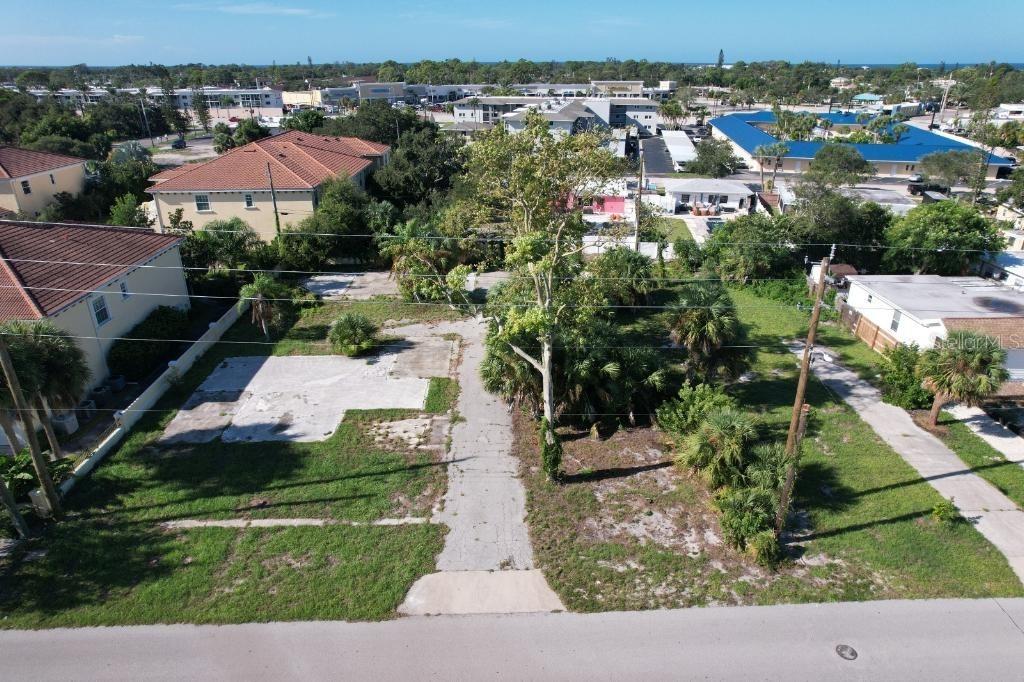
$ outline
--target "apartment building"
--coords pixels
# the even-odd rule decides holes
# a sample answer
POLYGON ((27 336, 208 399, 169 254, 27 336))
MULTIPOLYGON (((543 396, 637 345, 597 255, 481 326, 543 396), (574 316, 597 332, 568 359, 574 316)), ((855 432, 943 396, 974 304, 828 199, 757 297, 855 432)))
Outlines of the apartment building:
MULTIPOLYGON (((636 127, 642 135, 656 135, 660 119, 658 113, 658 102, 643 98, 593 97, 552 99, 551 102, 568 103, 576 103, 594 115, 593 123, 615 128, 636 127)), ((502 97, 483 96, 465 98, 454 103, 453 112, 456 124, 463 123, 493 124, 523 107, 537 105, 537 98, 528 96, 502 97)))
POLYGON ((265 240, 272 241, 278 230, 312 215, 318 204, 320 188, 329 178, 346 177, 362 188, 370 174, 389 161, 390 147, 356 138, 319 136, 298 131, 291 131, 241 146, 205 163, 188 164, 160 172, 149 179, 155 183, 147 192, 153 196, 160 230, 169 225, 169 215, 180 207, 184 218, 200 228, 214 220, 241 218, 265 240))
POLYGON ((54 202, 56 195, 62 193, 77 195, 83 190, 86 177, 86 159, 8 146, 0 146, 0 213, 20 214, 33 217, 39 215, 44 208, 54 202))

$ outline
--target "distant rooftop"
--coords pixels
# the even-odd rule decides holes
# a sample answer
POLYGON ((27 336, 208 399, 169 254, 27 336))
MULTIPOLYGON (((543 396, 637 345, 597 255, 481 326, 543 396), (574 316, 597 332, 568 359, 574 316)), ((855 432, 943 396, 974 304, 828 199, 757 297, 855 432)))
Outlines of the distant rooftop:
POLYGON ((946 277, 935 275, 857 275, 848 277, 849 281, 860 284, 906 313, 922 321, 952 318, 1004 318, 1011 317, 1024 318, 1024 296, 1007 287, 979 277, 946 277))
MULTIPOLYGON (((884 144, 880 143, 856 144, 849 145, 858 150, 865 159, 872 162, 917 162, 927 154, 957 150, 974 150, 974 147, 915 126, 910 126, 897 143, 884 144)), ((775 124, 776 118, 770 110, 732 113, 712 119, 709 123, 750 154, 754 153, 758 146, 775 144, 778 139, 759 127, 775 124)), ((784 141, 789 150, 786 158, 812 159, 826 142, 820 141, 784 141)), ((815 114, 819 118, 828 119, 835 125, 860 125, 856 115, 838 112, 829 114, 815 114)), ((1012 165, 1009 159, 993 155, 990 159, 990 165, 1012 165)))

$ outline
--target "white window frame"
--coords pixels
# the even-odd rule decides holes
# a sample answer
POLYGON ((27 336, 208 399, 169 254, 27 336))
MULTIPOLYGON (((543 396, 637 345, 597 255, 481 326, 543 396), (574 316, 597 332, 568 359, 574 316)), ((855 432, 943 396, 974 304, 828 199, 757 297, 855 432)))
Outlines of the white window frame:
POLYGON ((126 300, 132 297, 132 293, 128 290, 128 286, 126 281, 120 281, 119 284, 119 289, 121 293, 122 300, 126 300))
POLYGON ((245 193, 243 196, 243 201, 246 209, 250 209, 255 208, 255 204, 254 195, 251 193, 245 193))
POLYGON ((194 197, 195 207, 197 212, 202 213, 210 212, 212 211, 209 194, 195 194, 194 197), (201 203, 205 204, 205 208, 200 207, 201 203), (199 199, 202 198, 202 201, 199 199))
POLYGON ((899 327, 902 317, 902 312, 899 310, 894 310, 892 320, 890 324, 890 330, 894 332, 898 332, 899 327))
POLYGON ((111 321, 112 317, 103 294, 94 295, 90 300, 90 309, 97 328, 104 326, 111 321), (100 318, 100 309, 107 316, 102 321, 100 318))

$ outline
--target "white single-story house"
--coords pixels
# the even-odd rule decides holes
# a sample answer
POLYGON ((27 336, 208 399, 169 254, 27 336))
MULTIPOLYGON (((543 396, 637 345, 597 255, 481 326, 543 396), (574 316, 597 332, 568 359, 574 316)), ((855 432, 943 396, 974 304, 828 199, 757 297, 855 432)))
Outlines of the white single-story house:
POLYGON ((665 198, 672 197, 676 209, 698 206, 715 206, 728 211, 746 211, 755 205, 755 192, 740 181, 706 178, 659 178, 655 182, 665 189, 665 198))
POLYGON ((1024 297, 1020 292, 1002 284, 978 277, 946 277, 935 275, 851 275, 846 278, 851 285, 840 308, 844 321, 859 338, 878 351, 904 344, 915 344, 922 349, 931 348, 952 331, 967 330, 983 333, 996 338, 1007 353, 1006 365, 1011 377, 999 395, 1024 395, 1024 297))
POLYGON ((105 356, 116 339, 123 336, 161 305, 187 309, 190 303, 180 256, 180 237, 139 228, 0 220, 0 305, 0 321, 47 319, 73 336, 85 355, 91 374, 88 388, 99 385, 110 375, 105 356))

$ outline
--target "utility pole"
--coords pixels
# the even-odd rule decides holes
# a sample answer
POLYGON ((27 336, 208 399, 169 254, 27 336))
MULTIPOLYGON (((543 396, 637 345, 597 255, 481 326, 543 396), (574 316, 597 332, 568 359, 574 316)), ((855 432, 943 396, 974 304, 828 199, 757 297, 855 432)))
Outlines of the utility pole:
POLYGON ((640 248, 640 223, 642 211, 642 194, 644 187, 644 157, 642 144, 642 140, 638 136, 639 157, 639 165, 638 188, 637 198, 635 204, 636 221, 634 250, 639 252, 640 248))
POLYGON ((785 483, 781 492, 779 506, 776 517, 776 534, 780 535, 784 527, 795 478, 795 470, 798 457, 799 442, 802 436, 801 421, 806 429, 806 415, 804 401, 810 366, 810 360, 819 321, 826 276, 835 248, 834 244, 830 256, 823 258, 819 265, 819 274, 807 338, 802 358, 796 394, 792 411, 785 452, 790 461, 787 470, 785 483))
POLYGON ((61 504, 48 469, 48 465, 42 455, 28 404, 25 400, 9 351, 6 339, 0 336, 0 364, 13 400, 16 409, 25 427, 31 457, 37 477, 53 518, 59 520, 63 515, 61 504))
POLYGON ((140 99, 140 107, 142 111, 142 114, 148 137, 150 138, 151 144, 151 148, 155 147, 155 142, 152 135, 150 127, 148 123, 148 118, 145 107, 145 96, 140 99))
POLYGON ((276 198, 276 192, 274 186, 270 161, 267 164, 267 173, 269 182, 275 221, 276 234, 280 234, 280 222, 276 198))

